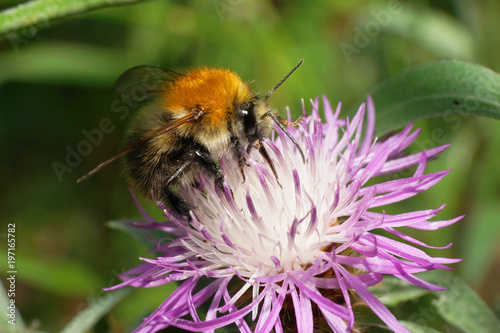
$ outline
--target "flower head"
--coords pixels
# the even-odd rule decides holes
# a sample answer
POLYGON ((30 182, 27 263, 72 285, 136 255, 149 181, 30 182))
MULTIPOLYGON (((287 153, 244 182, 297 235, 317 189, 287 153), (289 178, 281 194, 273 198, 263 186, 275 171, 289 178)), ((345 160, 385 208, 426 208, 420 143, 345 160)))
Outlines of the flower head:
POLYGON ((236 325, 241 332, 283 332, 290 328, 299 332, 311 332, 320 324, 336 332, 350 332, 354 326, 353 293, 371 308, 390 329, 400 332, 407 331, 388 310, 367 288, 381 282, 385 273, 417 286, 433 290, 444 289, 420 279, 413 274, 436 269, 449 269, 445 264, 457 263, 458 259, 434 258, 414 246, 431 247, 397 230, 402 227, 433 231, 460 220, 429 222, 444 207, 395 215, 372 211, 373 208, 404 200, 426 190, 441 180, 449 171, 424 174, 427 160, 441 153, 448 146, 442 146, 406 156, 402 152, 418 137, 419 131, 411 132, 411 125, 382 141, 374 140, 375 110, 370 97, 366 106, 362 105, 352 120, 339 120, 340 106, 334 111, 324 97, 325 124, 319 117, 319 102, 314 100, 312 113, 299 127, 290 131, 308 157, 305 163, 294 145, 277 129, 278 137, 265 143, 277 170, 278 181, 257 151, 250 153, 245 182, 235 161, 224 157, 220 162, 226 177, 226 188, 223 192, 200 174, 200 186, 181 189, 181 194, 194 208, 189 219, 176 216, 169 208, 159 203, 168 219, 160 223, 146 216, 149 221, 135 223, 134 227, 163 230, 169 238, 158 241, 155 249, 162 253, 155 259, 143 259, 145 263, 123 274, 124 285, 150 287, 174 281, 183 282, 155 312, 145 319, 136 332, 153 332, 171 325, 195 331, 209 331, 228 325, 236 325), (371 181, 374 177, 392 174, 416 165, 413 175, 403 178, 378 177, 379 182, 371 181), (197 310, 203 304, 208 305, 205 316, 200 317, 197 310), (395 236, 390 238, 373 232, 381 229, 395 236), (366 128, 363 134, 365 108, 368 114, 366 128))

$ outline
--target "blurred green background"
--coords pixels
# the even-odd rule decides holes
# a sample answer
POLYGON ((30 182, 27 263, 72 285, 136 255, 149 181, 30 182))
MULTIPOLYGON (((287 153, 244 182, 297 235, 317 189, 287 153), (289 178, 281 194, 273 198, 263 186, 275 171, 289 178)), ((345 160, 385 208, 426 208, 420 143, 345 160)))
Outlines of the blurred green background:
MULTIPOLYGON (((210 1, 152 1, 124 7, 108 8, 32 27, 0 41, 0 168, 1 172, 0 253, 5 253, 5 235, 8 223, 16 223, 18 276, 16 300, 25 322, 32 327, 51 332, 57 332, 91 300, 104 294, 100 289, 117 284, 117 273, 139 264, 138 257, 146 255, 142 246, 123 233, 105 227, 108 220, 140 217, 120 173, 120 163, 112 164, 81 185, 75 180, 119 150, 129 118, 112 111, 114 80, 126 69, 140 64, 159 65, 182 73, 186 68, 202 65, 221 66, 234 70, 258 90, 266 92, 303 57, 306 62, 273 97, 270 103, 284 114, 286 105, 299 114, 301 97, 307 100, 325 94, 333 104, 342 101, 345 113, 358 104, 377 83, 414 65, 445 59, 459 59, 474 62, 500 72, 499 1, 283 1, 214 0, 210 1), (103 134, 102 141, 92 146, 86 156, 58 176, 54 170, 54 162, 66 164, 68 149, 75 149, 86 139, 85 132, 98 129, 102 120, 108 118, 114 129, 103 134)), ((454 226, 435 232, 411 233, 431 245, 441 246, 454 242, 449 250, 429 251, 432 255, 464 258, 464 262, 454 265, 456 272, 475 288, 488 304, 500 312, 500 247, 497 242, 500 231, 500 177, 499 166, 500 122, 486 118, 454 116, 431 119, 416 124, 423 127, 419 140, 409 151, 416 151, 447 143, 453 145, 428 167, 429 171, 452 169, 451 174, 431 190, 401 204, 386 208, 391 213, 439 207, 443 202, 448 204, 437 219, 446 219, 465 214, 465 218, 454 226)), ((114 332, 128 332, 161 303, 174 285, 156 289, 136 290, 105 319, 114 332)), ((0 1, 1 9, 13 6, 17 1, 0 1)), ((3 255, 0 264, 3 283, 6 261, 3 255)), ((156 217, 160 214, 148 203, 145 207, 156 217)))

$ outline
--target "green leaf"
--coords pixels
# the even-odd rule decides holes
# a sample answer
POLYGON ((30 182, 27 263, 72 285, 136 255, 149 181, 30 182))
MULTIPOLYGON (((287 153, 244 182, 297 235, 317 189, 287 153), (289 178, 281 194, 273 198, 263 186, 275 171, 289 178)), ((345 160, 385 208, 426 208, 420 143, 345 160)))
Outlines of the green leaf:
POLYGON ((168 236, 165 232, 159 230, 149 229, 144 229, 133 227, 127 223, 136 223, 138 220, 129 220, 124 219, 118 220, 110 221, 106 223, 107 226, 113 229, 119 230, 124 232, 131 236, 144 246, 149 249, 153 248, 154 244, 150 239, 159 240, 168 236))
POLYGON ((436 330, 429 327, 425 327, 412 322, 408 321, 401 320, 400 323, 409 330, 413 333, 438 333, 440 332, 436 330))
POLYGON ((436 308, 441 317, 454 326, 467 333, 479 333, 500 332, 500 321, 493 312, 477 294, 474 290, 467 285, 464 281, 452 273, 444 271, 439 271, 435 272, 428 272, 423 278, 429 281, 433 280, 436 283, 449 289, 446 291, 433 291, 437 298, 432 303, 436 308))
MULTIPOLYGON (((449 290, 437 291, 424 290, 408 284, 394 277, 385 277, 382 283, 369 289, 372 293, 386 305, 401 310, 406 302, 416 311, 421 311, 421 316, 427 315, 429 321, 438 322, 443 320, 449 325, 456 327, 459 331, 467 333, 478 332, 500 332, 500 321, 493 312, 475 292, 461 279, 451 272, 442 270, 433 271, 419 274, 418 277, 436 285, 443 286, 449 290), (425 294, 431 297, 428 304, 418 302, 425 294), (436 315, 442 319, 437 320, 436 315)), ((400 321, 412 332, 435 332, 434 330, 409 321, 400 321)))
POLYGON ((11 40, 14 38, 31 38, 41 28, 47 28, 53 20, 78 14, 90 11, 98 8, 116 6, 136 3, 145 0, 82 0, 78 1, 70 0, 33 0, 5 10, 0 13, 0 38, 7 36, 11 40), (23 28, 21 35, 13 31, 18 31, 23 28))
POLYGON ((87 307, 71 320, 65 328, 60 333, 84 333, 90 331, 96 323, 116 305, 120 301, 124 298, 131 292, 131 288, 122 288, 114 291, 107 292, 101 297, 92 300, 87 307))
POLYGON ((390 307, 394 307, 402 302, 411 301, 430 293, 431 291, 417 287, 406 282, 391 276, 386 276, 381 283, 375 286, 369 288, 372 293, 385 305, 390 307))
MULTIPOLYGON (((376 135, 380 136, 415 121, 430 117, 442 116, 446 117, 451 114, 467 114, 480 115, 495 118, 500 118, 500 75, 480 65, 457 61, 445 61, 417 66, 409 69, 383 82, 377 86, 369 93, 373 98, 376 110, 376 135)), ((352 114, 356 110, 350 110, 352 114)))

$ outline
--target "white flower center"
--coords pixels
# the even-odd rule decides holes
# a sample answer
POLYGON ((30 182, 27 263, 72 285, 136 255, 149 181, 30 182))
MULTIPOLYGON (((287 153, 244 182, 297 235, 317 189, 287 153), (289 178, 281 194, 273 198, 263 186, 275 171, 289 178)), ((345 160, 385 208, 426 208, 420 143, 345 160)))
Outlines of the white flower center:
POLYGON ((204 191, 188 188, 183 196, 191 198, 191 202, 197 205, 194 212, 195 218, 192 223, 195 230, 190 235, 190 240, 183 243, 200 257, 214 264, 209 269, 222 269, 230 267, 244 277, 270 275, 289 270, 303 269, 324 253, 321 249, 333 243, 343 243, 344 236, 334 231, 333 221, 348 212, 349 203, 356 199, 350 194, 349 185, 352 167, 349 163, 356 153, 347 140, 341 146, 329 147, 322 143, 323 138, 317 138, 315 144, 306 141, 311 139, 304 133, 307 137, 297 139, 300 145, 307 148, 307 160, 305 164, 293 145, 285 138, 277 141, 280 151, 273 149, 273 143, 267 142, 266 146, 278 173, 279 183, 262 157, 254 150, 251 155, 252 166, 245 168, 246 181, 244 182, 236 162, 230 159, 223 159, 221 163, 226 179, 232 191, 224 194, 216 191, 212 184, 204 186, 204 191))

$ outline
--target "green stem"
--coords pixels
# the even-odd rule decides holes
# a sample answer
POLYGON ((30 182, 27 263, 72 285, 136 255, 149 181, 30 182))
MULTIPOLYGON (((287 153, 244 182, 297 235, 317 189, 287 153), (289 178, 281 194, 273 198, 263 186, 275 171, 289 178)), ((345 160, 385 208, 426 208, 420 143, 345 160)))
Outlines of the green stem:
POLYGON ((145 0, 33 0, 5 10, 0 13, 0 39, 6 37, 10 33, 14 33, 22 29, 24 34, 30 34, 30 31, 39 29, 43 27, 48 27, 51 21, 73 15, 90 11, 97 8, 108 7, 131 4, 143 1, 145 0))

